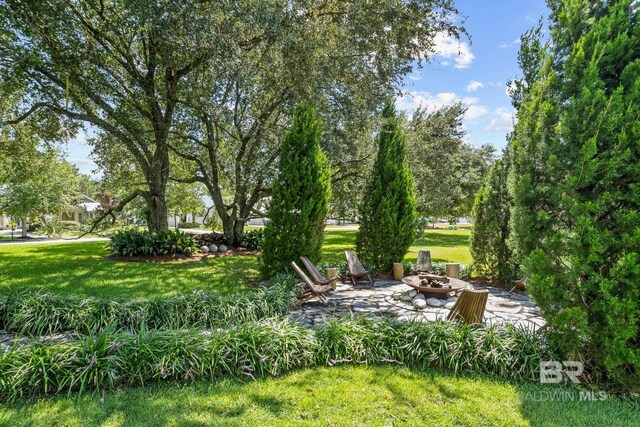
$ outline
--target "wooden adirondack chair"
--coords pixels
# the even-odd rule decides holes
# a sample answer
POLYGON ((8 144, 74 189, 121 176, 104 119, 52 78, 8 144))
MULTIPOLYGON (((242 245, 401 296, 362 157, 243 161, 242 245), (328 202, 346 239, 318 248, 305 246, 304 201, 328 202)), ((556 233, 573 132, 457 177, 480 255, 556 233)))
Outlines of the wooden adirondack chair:
POLYGON ((307 257, 301 255, 300 259, 303 264, 309 272, 311 274, 312 278, 316 285, 321 286, 331 285, 333 279, 327 279, 315 266, 307 257))
POLYGON ((302 302, 303 301, 316 297, 323 303, 326 304, 327 300, 325 295, 328 291, 332 289, 330 285, 328 286, 316 286, 313 282, 294 261, 290 264, 302 280, 307 289, 299 298, 302 302))
POLYGON ((414 271, 415 274, 422 273, 429 273, 432 269, 432 264, 430 251, 424 250, 420 250, 418 256, 416 264, 414 271))
POLYGON ((510 289, 509 293, 512 293, 515 289, 524 290, 529 279, 528 277, 524 277, 514 282, 514 286, 510 289))
POLYGON ((464 289, 449 313, 447 320, 455 320, 467 324, 471 324, 482 323, 488 297, 488 290, 478 290, 464 289))
POLYGON ((364 268, 356 256, 353 251, 345 251, 349 272, 349 276, 354 287, 358 281, 366 278, 373 286, 374 282, 371 278, 368 271, 364 268))

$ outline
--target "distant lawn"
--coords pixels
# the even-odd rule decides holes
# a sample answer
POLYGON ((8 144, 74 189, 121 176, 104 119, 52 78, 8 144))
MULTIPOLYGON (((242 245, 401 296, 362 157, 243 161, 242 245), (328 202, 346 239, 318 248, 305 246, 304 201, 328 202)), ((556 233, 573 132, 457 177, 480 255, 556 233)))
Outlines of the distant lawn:
MULTIPOLYGON (((31 289, 44 289, 55 293, 113 297, 133 297, 170 295, 198 290, 227 293, 246 289, 246 284, 259 280, 259 258, 255 256, 224 257, 185 263, 131 263, 106 260, 105 242, 76 242, 60 244, 47 243, 18 245, 0 244, 0 291, 31 289)), ((453 261, 467 263, 471 261, 468 246, 469 230, 427 230, 424 237, 415 242, 405 259, 415 260, 419 249, 423 248, 431 250, 433 261, 453 261)), ((345 263, 344 250, 355 250, 355 230, 327 230, 323 252, 323 262, 345 263)))
MULTIPOLYGON (((469 229, 459 230, 427 229, 424 234, 424 237, 416 240, 410 248, 405 258, 405 261, 416 261, 419 249, 431 250, 432 261, 459 262, 465 264, 470 264, 472 260, 469 248, 469 240, 471 232, 469 229)), ((327 230, 325 233, 325 239, 323 249, 323 262, 345 262, 344 250, 355 250, 355 236, 358 230, 327 230)))
POLYGON ((194 426, 215 425, 238 426, 306 425, 323 426, 415 426, 421 425, 454 426, 626 426, 637 425, 639 408, 616 400, 596 402, 554 400, 544 396, 567 392, 566 389, 533 384, 521 385, 478 377, 455 377, 443 374, 416 371, 400 367, 372 367, 343 366, 303 370, 283 376, 254 382, 230 380, 213 383, 200 382, 188 385, 166 384, 124 389, 107 394, 103 404, 97 394, 43 399, 35 402, 27 400, 0 408, 0 424, 10 426, 46 425, 51 426, 160 426, 194 426))

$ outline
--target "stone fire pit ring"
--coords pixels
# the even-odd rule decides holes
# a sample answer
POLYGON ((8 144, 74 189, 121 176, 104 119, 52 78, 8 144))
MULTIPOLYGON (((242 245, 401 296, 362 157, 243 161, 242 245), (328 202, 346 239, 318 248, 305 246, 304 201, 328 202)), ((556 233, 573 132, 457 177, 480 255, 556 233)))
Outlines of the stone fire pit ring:
POLYGON ((466 288, 467 283, 461 280, 453 278, 449 278, 449 283, 450 287, 441 287, 443 288, 428 286, 422 286, 420 276, 408 276, 402 279, 402 282, 416 290, 418 292, 428 297, 432 297, 441 299, 445 299, 460 290, 466 288))

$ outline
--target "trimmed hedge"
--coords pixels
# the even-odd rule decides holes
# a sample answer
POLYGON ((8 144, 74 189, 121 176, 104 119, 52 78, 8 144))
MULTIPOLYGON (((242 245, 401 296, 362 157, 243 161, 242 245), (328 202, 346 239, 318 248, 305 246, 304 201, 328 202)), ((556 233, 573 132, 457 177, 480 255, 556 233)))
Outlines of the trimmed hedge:
POLYGON ((193 222, 179 222, 178 224, 178 228, 197 228, 201 226, 201 224, 193 222))
POLYGON ((0 329, 24 335, 43 335, 72 332, 89 334, 108 329, 115 331, 137 330, 141 328, 156 329, 215 328, 287 313, 295 305, 296 298, 293 290, 294 284, 287 276, 283 276, 280 281, 269 287, 225 296, 200 292, 171 297, 141 298, 130 300, 117 300, 87 297, 65 296, 36 292, 17 292, 0 299, 0 329))
POLYGON ((136 333, 113 333, 107 330, 94 335, 57 344, 37 342, 0 353, 0 399, 9 401, 25 396, 111 388, 126 385, 142 385, 160 380, 188 380, 211 379, 227 376, 244 377, 275 376, 294 369, 317 365, 334 365, 340 363, 399 363, 404 365, 445 370, 457 373, 476 373, 491 374, 514 380, 534 380, 540 360, 555 360, 549 354, 543 335, 510 326, 465 326, 447 322, 429 324, 376 321, 360 317, 333 321, 314 331, 287 320, 269 319, 241 324, 234 328, 199 332, 191 330, 150 331, 143 328, 136 333))

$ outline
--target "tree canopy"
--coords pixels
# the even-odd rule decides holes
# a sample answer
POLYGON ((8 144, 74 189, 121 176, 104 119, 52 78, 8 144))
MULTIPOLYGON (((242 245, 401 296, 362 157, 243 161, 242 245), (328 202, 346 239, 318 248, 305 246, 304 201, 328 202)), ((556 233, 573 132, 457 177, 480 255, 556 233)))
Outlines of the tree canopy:
MULTIPOLYGON (((273 182, 278 136, 290 123, 292 106, 305 99, 317 106, 321 117, 333 117, 326 144, 343 144, 350 139, 344 133, 358 117, 368 117, 411 68, 433 51, 436 34, 444 33, 456 36, 462 31, 452 20, 457 13, 450 0, 300 1, 277 3, 266 0, 243 2, 122 1, 106 2, 95 0, 73 2, 8 0, 0 5, 1 36, 0 75, 3 81, 15 81, 25 92, 5 122, 15 122, 39 116, 89 125, 103 135, 92 140, 98 156, 115 148, 142 174, 144 184, 120 199, 123 204, 140 195, 149 206, 149 227, 166 228, 166 186, 170 177, 184 181, 200 181, 206 186, 230 240, 241 241, 242 228, 260 200, 269 195, 273 182), (192 162, 192 173, 172 173, 171 151, 192 162)), ((362 151, 336 150, 340 155, 362 151)), ((341 171, 349 164, 340 159, 341 171)))
POLYGON ((461 102, 432 111, 419 107, 406 123, 408 139, 408 159, 415 181, 418 213, 427 217, 438 218, 443 217, 454 218, 470 215, 476 194, 494 160, 494 148, 489 145, 476 147, 464 141, 465 133, 462 127, 462 119, 467 109, 461 102))

